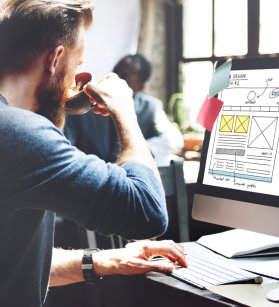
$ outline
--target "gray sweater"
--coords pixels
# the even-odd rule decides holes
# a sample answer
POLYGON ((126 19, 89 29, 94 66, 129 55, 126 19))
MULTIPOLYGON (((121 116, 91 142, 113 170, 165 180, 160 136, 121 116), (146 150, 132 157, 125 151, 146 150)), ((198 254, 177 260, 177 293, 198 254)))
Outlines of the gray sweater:
POLYGON ((76 221, 91 230, 97 230, 104 234, 116 233, 126 238, 140 239, 149 238, 163 233, 168 225, 164 193, 161 185, 151 170, 140 163, 133 162, 124 164, 120 167, 116 165, 104 162, 94 155, 87 155, 77 150, 51 122, 45 118, 32 112, 7 106, 0 95, 0 244, 0 306, 41 306, 45 298, 49 276, 53 243, 55 213, 76 221))

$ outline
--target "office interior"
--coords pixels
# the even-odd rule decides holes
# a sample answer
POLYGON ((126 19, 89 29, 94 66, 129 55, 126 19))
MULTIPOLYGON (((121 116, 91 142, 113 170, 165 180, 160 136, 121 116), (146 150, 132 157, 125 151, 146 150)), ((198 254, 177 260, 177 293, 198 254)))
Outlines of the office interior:
MULTIPOLYGON (((165 111, 169 118, 181 131, 184 141, 184 148, 173 158, 179 161, 172 175, 180 178, 170 178, 184 189, 182 197, 185 201, 186 228, 180 229, 179 220, 181 209, 177 209, 177 199, 180 195, 170 193, 167 200, 170 223, 167 233, 158 239, 171 239, 177 242, 194 241, 204 235, 229 230, 229 227, 197 221, 190 217, 195 190, 205 129, 196 123, 197 114, 207 94, 215 62, 219 60, 248 58, 279 57, 279 44, 276 33, 278 26, 276 22, 279 2, 274 0, 119 0, 94 0, 95 12, 94 23, 88 34, 88 40, 85 52, 84 64, 77 71, 90 71, 95 79, 100 78, 111 71, 116 62, 126 54, 142 53, 152 64, 153 73, 143 92, 156 97, 163 101, 165 111), (181 236, 186 231, 188 236, 181 236)), ((83 284, 79 284, 50 289, 45 306, 95 306, 96 303, 88 300, 88 291, 83 284)), ((65 248, 88 248, 88 235, 85 230, 71 221, 58 217, 56 223, 55 245, 65 248)), ((111 247, 111 237, 105 240, 97 239, 101 248, 111 247)), ((212 306, 219 306, 219 302, 212 300, 212 306)), ((121 244, 114 238, 114 246, 121 244)), ((240 304, 233 304, 228 306, 243 306, 240 304)), ((171 296, 174 302, 176 296, 171 296)))

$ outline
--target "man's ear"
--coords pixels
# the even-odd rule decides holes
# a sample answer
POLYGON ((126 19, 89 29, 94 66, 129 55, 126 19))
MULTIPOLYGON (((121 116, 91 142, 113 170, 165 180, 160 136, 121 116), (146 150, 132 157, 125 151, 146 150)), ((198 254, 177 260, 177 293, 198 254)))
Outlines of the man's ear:
POLYGON ((145 85, 145 83, 138 83, 138 87, 137 85, 138 89, 136 90, 141 91, 144 89, 145 85))
POLYGON ((64 52, 64 48, 61 44, 60 46, 58 46, 54 49, 49 52, 46 64, 46 69, 53 75, 55 72, 58 66, 64 52))

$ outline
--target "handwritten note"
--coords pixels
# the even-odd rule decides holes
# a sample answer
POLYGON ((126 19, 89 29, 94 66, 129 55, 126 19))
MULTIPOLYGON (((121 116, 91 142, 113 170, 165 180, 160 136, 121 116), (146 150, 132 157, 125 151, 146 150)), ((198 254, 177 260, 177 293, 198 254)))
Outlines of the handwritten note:
POLYGON ((229 81, 232 63, 232 59, 228 59, 226 62, 213 71, 209 90, 209 98, 210 98, 216 95, 225 88, 229 87, 229 81))
POLYGON ((207 130, 211 132, 215 121, 218 115, 222 108, 223 104, 223 102, 215 97, 210 98, 207 96, 198 114, 196 122, 202 126, 207 130))

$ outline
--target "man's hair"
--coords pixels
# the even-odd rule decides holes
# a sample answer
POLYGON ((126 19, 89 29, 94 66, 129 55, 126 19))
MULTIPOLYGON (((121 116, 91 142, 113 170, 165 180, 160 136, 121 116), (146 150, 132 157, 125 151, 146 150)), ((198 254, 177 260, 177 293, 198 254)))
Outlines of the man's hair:
POLYGON ((134 60, 140 64, 140 69, 138 72, 139 81, 143 83, 144 83, 150 78, 152 69, 151 66, 150 62, 142 55, 140 54, 136 54, 131 56, 134 60))
POLYGON ((27 69, 35 58, 44 51, 60 45, 67 47, 71 47, 75 42, 80 26, 89 27, 93 20, 93 6, 90 0, 0 0, 0 77, 7 72, 21 72, 27 69))
POLYGON ((138 78, 139 82, 144 83, 150 78, 152 70, 151 64, 143 55, 139 54, 135 54, 133 55, 128 55, 124 57, 120 60, 116 66, 122 66, 120 65, 128 60, 126 59, 130 59, 138 63, 140 67, 137 71, 138 78))

